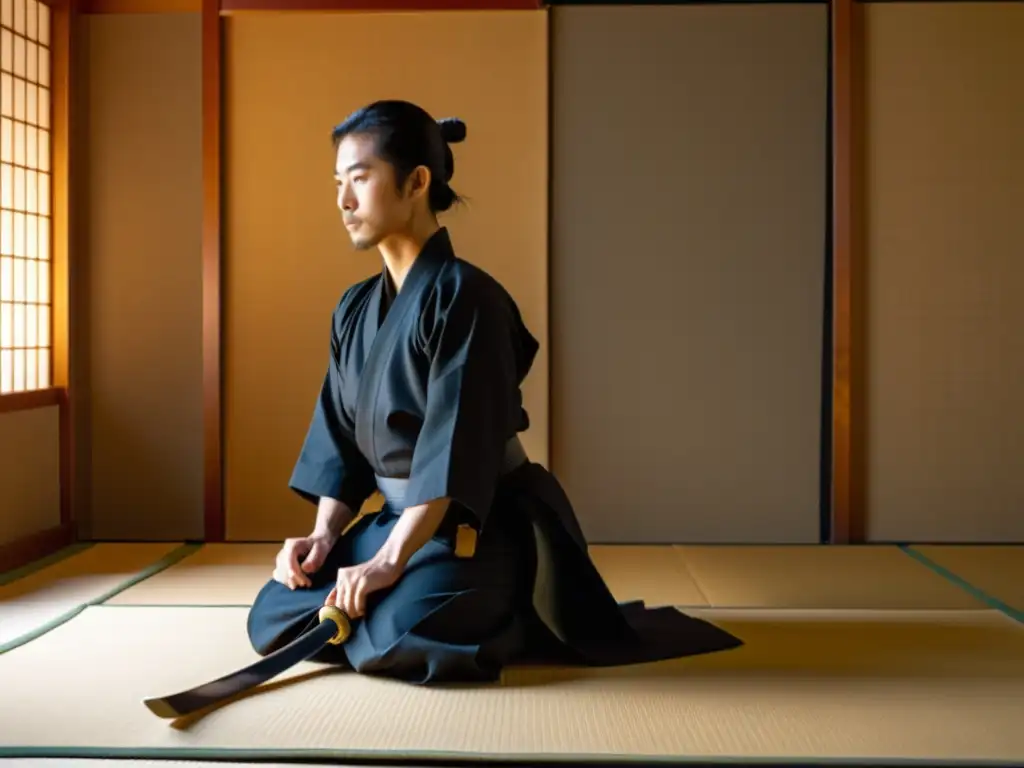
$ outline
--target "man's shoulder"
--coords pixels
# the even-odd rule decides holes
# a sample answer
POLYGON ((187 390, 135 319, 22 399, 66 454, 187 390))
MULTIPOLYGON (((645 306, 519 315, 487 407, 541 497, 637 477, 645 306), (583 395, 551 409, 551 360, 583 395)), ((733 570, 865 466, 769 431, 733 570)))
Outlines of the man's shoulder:
POLYGON ((480 302, 486 304, 514 302, 510 294, 497 278, 480 266, 460 258, 455 258, 448 263, 439 278, 439 291, 451 300, 476 304, 480 302))
POLYGON ((517 366, 525 377, 539 346, 524 322, 519 306, 509 290, 493 275, 483 268, 461 258, 456 258, 447 264, 436 292, 441 298, 441 312, 458 323, 478 322, 483 336, 493 341, 511 340, 517 356, 517 366))

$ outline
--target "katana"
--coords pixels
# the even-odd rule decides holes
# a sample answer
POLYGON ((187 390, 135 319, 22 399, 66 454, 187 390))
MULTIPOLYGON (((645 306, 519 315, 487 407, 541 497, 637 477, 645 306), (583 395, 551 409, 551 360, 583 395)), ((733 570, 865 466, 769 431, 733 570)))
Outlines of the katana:
POLYGON ((319 625, 283 647, 252 664, 215 680, 184 691, 166 696, 142 699, 145 706, 156 716, 168 719, 179 718, 224 701, 261 684, 314 655, 328 645, 336 645, 347 641, 351 633, 351 624, 346 614, 335 606, 325 605, 319 611, 319 625))

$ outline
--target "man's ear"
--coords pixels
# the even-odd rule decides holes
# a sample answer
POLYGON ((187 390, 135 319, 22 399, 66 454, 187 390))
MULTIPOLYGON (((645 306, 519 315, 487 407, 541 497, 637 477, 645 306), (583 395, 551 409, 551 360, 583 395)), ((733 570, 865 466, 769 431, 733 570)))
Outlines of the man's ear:
POLYGON ((431 178, 430 170, 426 167, 421 165, 415 168, 409 175, 406 181, 406 194, 413 198, 425 196, 429 193, 431 178))

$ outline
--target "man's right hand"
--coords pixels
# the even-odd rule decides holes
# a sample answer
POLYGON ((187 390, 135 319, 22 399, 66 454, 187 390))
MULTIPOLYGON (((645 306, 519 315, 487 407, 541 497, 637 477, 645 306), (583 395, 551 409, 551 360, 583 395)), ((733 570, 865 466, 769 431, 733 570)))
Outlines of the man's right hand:
POLYGON ((328 534, 316 534, 305 537, 287 539, 276 557, 273 579, 292 589, 310 587, 312 583, 309 576, 321 568, 338 537, 328 534))

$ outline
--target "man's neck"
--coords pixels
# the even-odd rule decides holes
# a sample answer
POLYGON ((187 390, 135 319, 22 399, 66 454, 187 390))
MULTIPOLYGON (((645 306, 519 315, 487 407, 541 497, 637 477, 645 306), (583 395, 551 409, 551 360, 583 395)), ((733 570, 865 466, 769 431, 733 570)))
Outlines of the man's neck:
POLYGON ((414 227, 411 232, 392 236, 379 244, 379 250, 393 282, 396 292, 400 290, 408 273, 416 259, 422 251, 425 243, 441 228, 435 220, 431 220, 418 227, 414 227))

